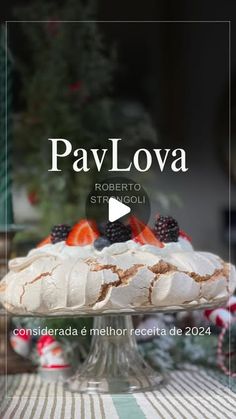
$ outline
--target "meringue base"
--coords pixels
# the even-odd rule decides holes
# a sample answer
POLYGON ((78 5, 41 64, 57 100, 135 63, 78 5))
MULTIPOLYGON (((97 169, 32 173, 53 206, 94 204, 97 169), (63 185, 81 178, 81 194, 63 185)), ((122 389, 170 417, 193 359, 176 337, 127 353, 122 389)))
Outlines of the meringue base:
POLYGON ((130 334, 129 331, 133 326, 131 316, 102 316, 95 318, 93 327, 97 329, 108 328, 127 330, 127 334, 120 336, 102 336, 94 335, 92 341, 90 352, 86 360, 82 366, 74 376, 65 381, 65 385, 66 389, 73 392, 92 394, 102 394, 107 393, 111 394, 120 393, 130 393, 144 391, 150 391, 158 389, 164 382, 164 378, 150 367, 146 363, 138 352, 135 336, 130 334))
POLYGON ((161 248, 149 245, 141 245, 131 240, 121 243, 115 243, 99 252, 92 246, 69 246, 65 243, 50 244, 31 250, 26 257, 12 259, 9 263, 9 271, 0 282, 0 301, 8 311, 15 315, 56 316, 77 316, 114 313, 143 313, 153 311, 161 311, 182 309, 187 305, 198 308, 202 305, 214 303, 219 304, 233 294, 236 286, 236 271, 233 265, 225 262, 219 257, 211 253, 194 251, 191 245, 185 240, 174 243, 167 243, 165 247, 161 248))

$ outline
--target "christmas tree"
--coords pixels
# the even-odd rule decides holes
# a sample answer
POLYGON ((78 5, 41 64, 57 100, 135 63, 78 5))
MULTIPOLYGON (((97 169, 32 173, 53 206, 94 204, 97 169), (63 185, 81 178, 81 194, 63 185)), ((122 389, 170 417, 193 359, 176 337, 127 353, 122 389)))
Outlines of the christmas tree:
POLYGON ((45 1, 38 1, 17 10, 17 18, 29 21, 21 24, 21 34, 25 46, 24 61, 21 52, 18 58, 18 66, 21 70, 22 89, 22 109, 15 125, 15 177, 26 186, 41 212, 41 232, 47 233, 54 224, 66 222, 72 223, 84 214, 84 203, 97 172, 76 173, 72 170, 73 156, 61 160, 60 174, 47 171, 51 166, 51 154, 49 138, 65 138, 78 148, 100 148, 109 137, 127 138, 125 149, 128 155, 128 147, 134 147, 138 140, 156 142, 156 133, 146 112, 141 108, 132 113, 126 112, 124 105, 113 99, 113 88, 116 65, 116 54, 113 48, 106 47, 98 25, 94 22, 96 8, 93 0, 86 3, 76 0, 58 3, 45 1), (76 18, 82 22, 76 23, 62 23, 76 18), (29 23, 36 17, 44 23, 29 23))

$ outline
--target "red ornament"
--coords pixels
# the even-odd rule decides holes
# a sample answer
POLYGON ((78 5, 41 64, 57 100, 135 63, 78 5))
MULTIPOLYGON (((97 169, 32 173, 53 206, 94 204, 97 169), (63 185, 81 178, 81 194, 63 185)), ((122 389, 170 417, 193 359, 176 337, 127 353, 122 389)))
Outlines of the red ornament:
POLYGON ((49 345, 50 344, 55 342, 55 340, 52 336, 48 335, 44 335, 40 337, 37 343, 37 350, 40 356, 43 352, 43 348, 49 345))
POLYGON ((22 329, 18 329, 18 333, 14 334, 12 333, 10 337, 10 341, 11 345, 15 352, 19 354, 21 356, 26 357, 29 355, 31 348, 31 336, 29 332, 25 329, 21 328, 22 329))
POLYGON ((226 306, 229 311, 233 314, 236 314, 236 296, 231 296, 228 301, 226 306))
POLYGON ((69 368, 70 366, 67 360, 63 350, 59 342, 55 340, 52 336, 48 335, 44 335, 39 338, 39 339, 37 343, 37 350, 40 357, 40 363, 43 368, 54 369, 69 368))
MULTIPOLYGON (((224 353, 223 348, 223 343, 225 335, 230 326, 230 323, 229 323, 223 327, 220 334, 218 338, 217 354, 217 358, 218 364, 221 369, 225 374, 225 375, 230 376, 235 379, 236 375, 236 372, 231 370, 230 365, 231 367, 231 362, 229 362, 229 358, 235 356, 236 352, 234 351, 224 353)), ((236 321, 235 317, 231 322, 231 324, 236 322, 236 321)))
POLYGON ((227 376, 236 377, 236 372, 230 370, 227 364, 230 364, 229 359, 231 357, 236 356, 236 351, 224 352, 223 347, 224 338, 226 333, 231 325, 236 322, 236 316, 235 318, 236 310, 236 296, 231 296, 228 301, 225 308, 208 309, 204 311, 205 317, 215 325, 222 328, 220 333, 218 337, 217 358, 218 364, 221 369, 227 376))
POLYGON ((219 327, 224 327, 231 322, 232 318, 231 314, 230 314, 229 310, 228 310, 224 308, 219 308, 215 309, 206 309, 204 312, 206 318, 215 325, 219 327))
POLYGON ((81 88, 82 82, 79 80, 69 85, 69 88, 70 92, 74 93, 75 92, 79 91, 81 88))
POLYGON ((35 205, 39 202, 39 198, 38 195, 36 191, 32 191, 28 193, 28 199, 31 205, 35 205))

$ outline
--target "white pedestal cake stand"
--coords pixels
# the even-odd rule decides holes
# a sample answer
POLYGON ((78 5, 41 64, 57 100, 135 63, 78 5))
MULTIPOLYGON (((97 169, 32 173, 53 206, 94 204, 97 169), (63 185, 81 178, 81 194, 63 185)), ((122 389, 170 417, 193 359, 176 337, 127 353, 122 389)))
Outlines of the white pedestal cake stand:
MULTIPOLYGON (((105 330, 104 335, 98 334, 93 334, 90 351, 85 361, 75 374, 64 382, 66 389, 75 392, 92 394, 117 393, 131 393, 139 391, 149 391, 158 389, 165 381, 164 376, 151 368, 143 359, 138 350, 135 336, 131 331, 133 328, 132 315, 147 314, 154 312, 169 312, 184 311, 217 307, 226 303, 226 299, 222 299, 210 304, 185 304, 181 306, 173 306, 157 308, 137 308, 136 310, 101 312, 88 311, 74 314, 73 313, 67 314, 57 313, 41 315, 31 315, 39 317, 77 317, 93 316, 94 320, 93 329, 105 330)), ((19 316, 15 312, 14 316, 19 316)))

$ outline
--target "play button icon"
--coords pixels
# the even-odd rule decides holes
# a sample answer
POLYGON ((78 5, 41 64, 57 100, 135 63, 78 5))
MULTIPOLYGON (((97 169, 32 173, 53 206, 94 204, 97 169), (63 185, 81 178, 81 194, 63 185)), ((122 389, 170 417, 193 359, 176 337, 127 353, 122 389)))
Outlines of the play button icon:
POLYGON ((131 208, 116 199, 111 197, 109 200, 108 205, 108 218, 110 222, 113 222, 121 218, 131 212, 131 208))
POLYGON ((86 219, 95 221, 95 223, 103 232, 103 227, 108 221, 111 222, 121 219, 120 221, 125 224, 129 223, 130 214, 141 220, 144 226, 148 223, 150 215, 150 204, 148 196, 146 192, 139 181, 135 181, 129 178, 121 176, 95 180, 92 188, 87 196, 86 203, 86 219))

